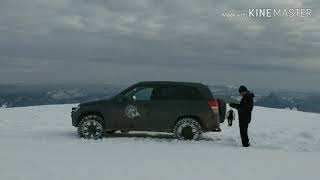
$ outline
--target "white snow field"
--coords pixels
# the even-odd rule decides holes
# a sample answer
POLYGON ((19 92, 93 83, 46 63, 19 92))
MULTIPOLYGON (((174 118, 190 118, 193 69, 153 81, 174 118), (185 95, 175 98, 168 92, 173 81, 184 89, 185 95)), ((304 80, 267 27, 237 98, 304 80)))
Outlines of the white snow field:
POLYGON ((201 141, 196 142, 190 141, 180 141, 173 139, 172 134, 135 132, 127 135, 118 135, 100 140, 85 140, 78 137, 76 130, 71 124, 70 113, 72 105, 52 105, 48 106, 41 106, 18 108, 0 109, 0 180, 107 180, 116 179, 125 180, 129 179, 136 180, 187 180, 192 179, 231 180, 320 180, 320 114, 308 113, 294 111, 255 107, 253 114, 253 118, 249 131, 252 148, 242 148, 240 142, 238 124, 228 128, 226 123, 222 125, 222 133, 206 133, 201 141))

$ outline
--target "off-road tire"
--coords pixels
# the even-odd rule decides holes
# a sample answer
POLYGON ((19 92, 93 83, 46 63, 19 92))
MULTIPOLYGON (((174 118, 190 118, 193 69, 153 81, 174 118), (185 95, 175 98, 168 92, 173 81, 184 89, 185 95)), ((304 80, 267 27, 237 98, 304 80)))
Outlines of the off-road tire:
POLYGON ((102 138, 104 134, 104 130, 102 122, 103 122, 102 118, 98 116, 94 115, 88 115, 81 119, 81 120, 78 127, 78 132, 79 136, 85 139, 100 139, 102 138))
POLYGON ((182 140, 198 140, 201 138, 202 134, 202 129, 200 124, 196 119, 187 117, 179 120, 176 124, 174 128, 174 134, 177 139, 182 140))

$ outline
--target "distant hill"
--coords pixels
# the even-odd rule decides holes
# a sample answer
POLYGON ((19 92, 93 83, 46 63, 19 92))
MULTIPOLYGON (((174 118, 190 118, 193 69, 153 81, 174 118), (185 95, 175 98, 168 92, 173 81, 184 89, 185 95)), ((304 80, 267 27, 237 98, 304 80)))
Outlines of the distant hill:
MULTIPOLYGON (((16 84, 14 85, 0 85, 0 107, 16 107, 53 104, 61 104, 78 103, 92 100, 109 98, 129 86, 130 85, 116 85, 112 84, 90 85, 36 85, 16 84)), ((320 100, 320 94, 288 91, 275 91, 263 89, 252 89, 252 91, 255 95, 255 105, 276 108, 296 108, 300 111, 313 112, 320 112, 320 108, 319 104, 320 100)), ((238 88, 233 86, 209 86, 213 94, 217 98, 221 98, 228 102, 238 102, 241 98, 238 92, 238 88)))
POLYGON ((57 104, 76 103, 88 101, 92 100, 109 98, 118 92, 125 88, 124 86, 118 85, 56 85, 58 86, 50 85, 47 86, 43 85, 0 85, 0 106, 9 107, 14 107, 31 106, 38 105, 57 104))
POLYGON ((293 108, 294 105, 290 102, 288 100, 284 99, 279 96, 274 92, 272 92, 267 96, 260 98, 255 104, 255 105, 267 107, 278 108, 293 108))

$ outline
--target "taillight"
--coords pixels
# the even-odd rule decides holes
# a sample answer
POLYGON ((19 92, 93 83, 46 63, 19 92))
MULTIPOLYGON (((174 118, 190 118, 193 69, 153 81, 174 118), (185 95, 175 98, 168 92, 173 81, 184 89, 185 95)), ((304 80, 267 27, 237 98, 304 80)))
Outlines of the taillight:
POLYGON ((218 107, 219 105, 218 101, 209 101, 208 103, 210 107, 218 107))
POLYGON ((219 105, 218 101, 212 100, 214 101, 209 101, 208 104, 210 107, 214 112, 218 111, 219 107, 219 105))

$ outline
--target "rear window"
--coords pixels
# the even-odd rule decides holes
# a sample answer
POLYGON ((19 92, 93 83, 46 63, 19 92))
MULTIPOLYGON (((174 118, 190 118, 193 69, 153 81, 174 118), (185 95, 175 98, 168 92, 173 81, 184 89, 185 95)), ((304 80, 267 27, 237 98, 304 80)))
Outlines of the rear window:
POLYGON ((204 99, 200 92, 199 92, 197 88, 189 86, 180 86, 176 85, 178 86, 164 86, 156 88, 153 95, 152 99, 163 100, 200 100, 204 99))

